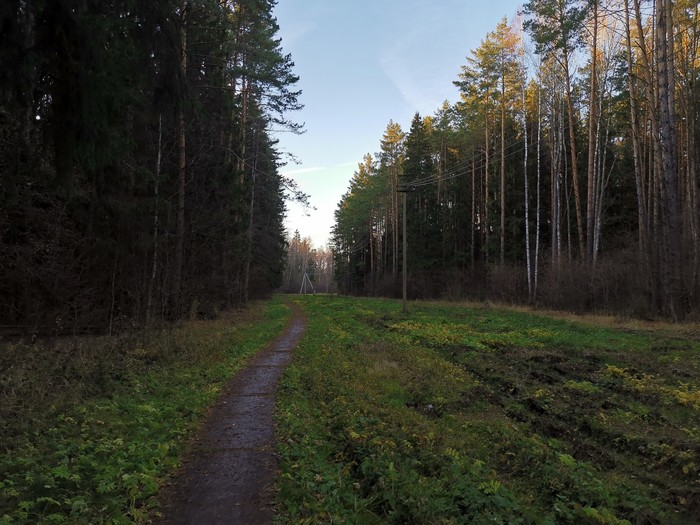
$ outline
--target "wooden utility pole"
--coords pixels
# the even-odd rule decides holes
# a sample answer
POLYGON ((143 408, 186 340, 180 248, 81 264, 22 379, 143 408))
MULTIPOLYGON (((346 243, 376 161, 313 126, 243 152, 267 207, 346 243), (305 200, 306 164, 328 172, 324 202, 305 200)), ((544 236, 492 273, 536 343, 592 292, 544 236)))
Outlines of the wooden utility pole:
POLYGON ((406 220, 407 216, 406 195, 409 191, 413 191, 414 187, 403 185, 405 186, 397 186, 397 192, 402 193, 402 227, 403 249, 402 258, 403 256, 402 265, 402 295, 403 303, 402 310, 404 313, 408 313, 407 302, 407 235, 406 220))
POLYGON ((403 238, 403 250, 402 273, 402 288, 403 308, 403 312, 407 313, 407 242, 406 219, 407 214, 406 209, 406 194, 405 190, 402 194, 403 218, 402 232, 403 238))

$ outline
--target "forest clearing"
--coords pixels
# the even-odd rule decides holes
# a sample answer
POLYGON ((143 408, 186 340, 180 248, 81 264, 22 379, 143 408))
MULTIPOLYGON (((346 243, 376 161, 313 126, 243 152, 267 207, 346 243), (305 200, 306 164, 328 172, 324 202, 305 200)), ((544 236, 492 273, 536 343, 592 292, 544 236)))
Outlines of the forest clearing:
POLYGON ((260 469, 277 476, 274 511, 276 523, 560 524, 700 524, 700 6, 697 0, 538 0, 480 3, 458 1, 361 3, 260 0, 181 0, 102 2, 8 0, 0 15, 0 524, 143 524, 189 517, 165 496, 184 470, 199 438, 218 453, 246 448, 218 438, 216 428, 250 439, 231 411, 217 412, 245 374, 254 376, 278 357, 260 404, 256 432, 274 439, 254 449, 271 461, 260 469), (312 223, 291 221, 290 204, 312 223))
POLYGON ((405 315, 398 301, 336 297, 303 298, 310 324, 283 381, 278 404, 282 467, 279 502, 284 523, 593 523, 698 523, 700 512, 699 462, 700 443, 699 336, 698 326, 614 322, 612 318, 558 317, 509 308, 441 303, 415 303, 405 315))
MULTIPOLYGON (((700 378, 698 327, 545 313, 479 304, 413 302, 405 315, 398 301, 334 296, 299 296, 293 300, 306 311, 308 327, 283 378, 277 398, 277 453, 281 459, 275 519, 283 523, 695 523, 699 522, 700 378)), ((159 514, 157 494, 177 465, 207 411, 229 378, 281 331, 291 314, 279 297, 216 321, 186 321, 179 329, 139 338, 81 338, 45 343, 5 343, 2 349, 2 457, 0 461, 0 523, 148 523, 159 514)))

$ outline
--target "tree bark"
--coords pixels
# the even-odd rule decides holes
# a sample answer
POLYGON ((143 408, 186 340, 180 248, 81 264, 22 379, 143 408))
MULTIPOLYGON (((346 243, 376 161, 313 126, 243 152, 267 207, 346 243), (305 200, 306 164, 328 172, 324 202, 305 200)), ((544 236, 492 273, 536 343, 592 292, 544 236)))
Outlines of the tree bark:
POLYGON ((158 233, 159 221, 159 187, 162 153, 162 115, 159 115, 158 138, 158 144, 157 149, 154 191, 154 205, 153 228, 153 253, 147 300, 146 313, 146 325, 149 326, 152 314, 152 303, 153 293, 157 272, 157 267, 159 243, 158 233))
POLYGON ((676 150, 674 61, 673 31, 671 5, 671 0, 657 0, 656 14, 657 18, 656 34, 657 54, 657 72, 659 88, 660 117, 659 138, 662 160, 662 202, 663 260, 664 264, 663 275, 664 301, 663 306, 665 313, 675 320, 681 320, 685 315, 682 301, 681 244, 681 229, 678 210, 678 176, 676 150))
POLYGON ((642 155, 642 147, 640 139, 640 129, 638 112, 639 107, 634 79, 633 63, 634 57, 632 50, 629 5, 629 0, 625 0, 625 30, 628 67, 628 86, 630 101, 630 115, 631 137, 635 170, 635 183, 637 196, 639 239, 639 254, 645 264, 645 270, 647 274, 651 269, 651 264, 649 252, 649 242, 648 219, 646 204, 647 199, 644 181, 644 165, 642 155))
POLYGON ((593 0, 593 26, 591 58, 589 109, 588 150, 587 173, 587 201, 586 256, 588 261, 592 262, 594 258, 594 245, 595 211, 597 205, 595 197, 598 193, 595 182, 596 178, 595 161, 597 118, 597 44, 598 22, 598 0, 593 0))
POLYGON ((490 175, 489 163, 490 155, 489 115, 488 108, 489 98, 489 94, 487 90, 486 99, 485 124, 485 150, 486 154, 485 161, 484 190, 484 209, 483 213, 484 219, 482 226, 484 233, 484 259, 486 264, 488 264, 489 258, 489 242, 490 238, 489 233, 489 207, 490 175))
POLYGON ((503 73, 501 77, 501 156, 500 179, 500 266, 503 267, 505 263, 505 221, 506 217, 505 194, 506 189, 505 152, 505 123, 506 119, 505 102, 505 74, 503 73))
POLYGON ((247 251, 244 270, 243 295, 243 302, 247 304, 249 297, 249 289, 250 269, 252 257, 254 218, 255 196, 255 190, 259 149, 257 136, 255 136, 256 146, 254 161, 251 170, 251 188, 249 210, 249 218, 247 232, 247 251))
POLYGON ((180 70, 181 80, 183 84, 178 113, 178 182, 177 186, 178 190, 177 209, 176 240, 175 264, 172 289, 173 314, 178 317, 182 312, 181 296, 182 282, 182 275, 184 256, 185 195, 186 167, 186 137, 184 107, 185 96, 183 88, 186 84, 187 64, 187 11, 189 6, 188 1, 183 1, 181 9, 181 18, 180 37, 181 43, 180 70))
POLYGON ((536 302, 538 287, 539 268, 540 230, 540 222, 541 200, 540 186, 541 180, 541 162, 540 157, 541 153, 540 149, 541 141, 541 82, 538 87, 537 110, 537 168, 536 191, 536 227, 535 242, 534 265, 533 301, 536 302))
POLYGON ((525 218, 525 240, 526 262, 526 268, 528 287, 528 300, 531 304, 533 300, 533 285, 531 259, 530 229, 529 226, 529 211, 530 213, 529 200, 528 161, 528 143, 527 120, 525 84, 523 84, 521 93, 522 99, 522 120, 524 136, 524 159, 523 163, 525 218))
POLYGON ((475 233, 476 211, 475 207, 476 199, 476 186, 475 182, 476 172, 476 165, 475 152, 472 156, 471 177, 471 219, 470 223, 471 227, 470 234, 471 243, 470 254, 471 268, 474 269, 475 265, 475 233))
POLYGON ((579 251, 581 256, 585 256, 584 233, 582 223, 581 197, 580 195, 578 169, 577 162, 577 153, 574 116, 573 96, 571 85, 569 59, 566 46, 563 50, 564 78, 565 78, 569 136, 572 182, 574 193, 577 230, 578 237, 579 251))

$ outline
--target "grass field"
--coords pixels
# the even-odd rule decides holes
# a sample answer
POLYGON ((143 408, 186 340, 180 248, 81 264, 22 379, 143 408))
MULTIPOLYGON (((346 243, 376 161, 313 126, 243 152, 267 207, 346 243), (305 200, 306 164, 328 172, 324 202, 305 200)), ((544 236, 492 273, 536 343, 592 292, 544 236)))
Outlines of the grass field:
POLYGON ((660 524, 700 523, 700 335, 696 326, 644 325, 537 315, 520 310, 419 302, 403 315, 397 301, 317 296, 297 298, 307 311, 309 328, 282 382, 277 411, 282 473, 279 486, 280 523, 360 523, 479 524, 483 523, 660 524))
MULTIPOLYGON (((280 388, 277 412, 281 466, 278 500, 279 523, 413 523, 420 524, 475 523, 619 523, 700 524, 700 332, 697 325, 621 323, 610 318, 576 318, 554 313, 535 315, 524 310, 418 302, 404 315, 396 301, 317 296, 296 298, 307 311, 309 327, 280 388)), ((124 337, 71 339, 3 344, 0 352, 0 523, 148 523, 154 514, 158 487, 174 467, 206 410, 229 377, 281 330, 290 313, 280 298, 213 321, 188 321, 178 329, 124 337)))
POLYGON ((175 329, 114 337, 68 338, 37 342, 18 342, 0 345, 0 525, 48 523, 92 524, 149 523, 155 510, 157 489, 179 462, 179 458, 210 405, 233 374, 281 331, 291 312, 279 299, 269 303, 257 303, 246 310, 229 313, 214 321, 188 321, 175 329))

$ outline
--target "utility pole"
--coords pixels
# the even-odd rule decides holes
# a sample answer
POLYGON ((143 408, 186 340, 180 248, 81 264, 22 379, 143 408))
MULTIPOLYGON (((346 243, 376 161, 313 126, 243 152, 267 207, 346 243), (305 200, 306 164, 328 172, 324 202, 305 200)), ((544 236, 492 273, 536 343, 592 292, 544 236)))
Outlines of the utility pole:
POLYGON ((403 250, 402 273, 402 285, 403 307, 402 309, 404 313, 407 313, 407 242, 406 219, 407 216, 406 207, 406 193, 405 190, 402 194, 403 220, 402 232, 403 240, 403 250))
POLYGON ((406 220, 407 216, 406 195, 409 191, 415 190, 412 186, 405 185, 397 186, 397 192, 402 193, 402 206, 403 208, 402 213, 403 217, 402 218, 403 255, 402 266, 402 293, 403 305, 402 309, 403 313, 408 313, 407 302, 407 236, 406 220))

